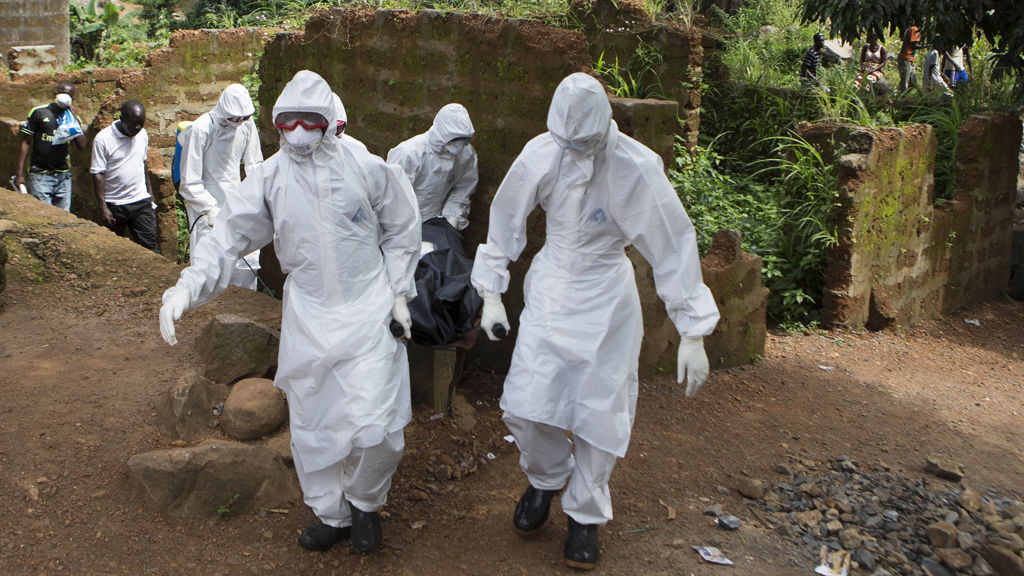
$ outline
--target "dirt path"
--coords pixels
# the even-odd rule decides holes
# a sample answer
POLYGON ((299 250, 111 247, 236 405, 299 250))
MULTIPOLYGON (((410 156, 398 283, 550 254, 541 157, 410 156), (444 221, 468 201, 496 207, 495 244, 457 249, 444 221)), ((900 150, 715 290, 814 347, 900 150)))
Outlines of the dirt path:
MULTIPOLYGON (((67 272, 41 266, 15 236, 6 236, 14 258, 8 265, 7 303, 0 311, 0 568, 1 574, 547 574, 572 573, 560 562, 566 522, 556 506, 550 525, 532 540, 519 539, 510 527, 510 512, 524 483, 497 409, 501 378, 479 370, 467 374, 459 388, 476 413, 472 429, 416 408, 414 422, 407 430, 407 451, 386 510, 384 550, 369 556, 352 555, 343 545, 328 553, 310 553, 297 546, 296 534, 314 518, 301 504, 282 513, 266 512, 201 521, 161 517, 149 512, 128 487, 126 464, 129 455, 169 445, 158 433, 153 408, 156 397, 196 358, 188 345, 214 312, 252 310, 269 315, 264 297, 235 291, 189 316, 179 329, 185 344, 169 349, 160 338, 156 321, 161 287, 175 274, 170 265, 139 280, 129 268, 150 261, 125 242, 117 258, 97 258, 67 272), (457 481, 438 479, 437 466, 468 455, 478 457, 475 472, 457 481)), ((763 523, 764 514, 736 493, 737 479, 746 475, 777 483, 776 467, 795 460, 820 463, 843 454, 866 465, 885 464, 896 474, 919 479, 926 455, 942 455, 963 464, 971 487, 1021 499, 1024 456, 1024 304, 1005 299, 912 328, 878 333, 823 332, 770 336, 764 360, 755 365, 715 372, 697 399, 685 400, 666 377, 643 382, 631 451, 612 476, 616 519, 603 530, 600 573, 769 576, 813 573, 808 550, 788 542, 763 523), (723 532, 701 513, 713 501, 745 521, 737 532, 723 532), (734 570, 702 563, 689 544, 717 545, 738 565, 734 570)))

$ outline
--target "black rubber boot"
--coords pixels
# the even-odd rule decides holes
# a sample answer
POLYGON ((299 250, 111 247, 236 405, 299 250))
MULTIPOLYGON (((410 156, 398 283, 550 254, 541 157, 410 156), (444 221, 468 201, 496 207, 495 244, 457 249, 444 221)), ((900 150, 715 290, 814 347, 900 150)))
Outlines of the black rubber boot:
POLYGON ((583 570, 591 570, 596 566, 599 554, 599 544, 597 534, 599 525, 585 525, 577 522, 569 516, 568 521, 569 534, 565 546, 565 564, 573 568, 583 570))
POLYGON ((349 537, 350 531, 350 527, 344 527, 338 528, 318 522, 307 527, 300 535, 298 539, 301 546, 309 550, 324 551, 329 550, 338 540, 349 537))
POLYGON ((538 490, 531 485, 523 493, 516 506, 513 519, 515 528, 521 535, 529 535, 539 530, 547 521, 549 514, 551 500, 560 490, 538 490))
POLYGON ((349 506, 352 514, 351 539, 351 547, 357 551, 365 553, 373 551, 379 548, 382 542, 382 530, 378 513, 361 511, 349 502, 349 506))

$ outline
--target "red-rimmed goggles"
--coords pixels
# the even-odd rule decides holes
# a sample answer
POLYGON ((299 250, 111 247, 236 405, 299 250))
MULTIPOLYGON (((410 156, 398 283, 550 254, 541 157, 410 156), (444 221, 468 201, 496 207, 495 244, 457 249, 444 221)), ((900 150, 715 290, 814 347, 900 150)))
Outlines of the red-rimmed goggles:
POLYGON ((327 128, 330 124, 326 121, 322 121, 318 123, 314 123, 303 119, 292 119, 284 122, 275 122, 274 125, 278 128, 285 131, 290 131, 295 129, 300 126, 307 130, 321 130, 327 128))

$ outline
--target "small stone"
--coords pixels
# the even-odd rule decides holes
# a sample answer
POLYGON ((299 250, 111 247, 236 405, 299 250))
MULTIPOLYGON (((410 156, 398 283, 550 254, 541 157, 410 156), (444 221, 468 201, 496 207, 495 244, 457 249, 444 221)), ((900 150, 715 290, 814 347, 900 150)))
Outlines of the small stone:
POLYGON ((957 500, 961 507, 970 512, 976 512, 979 510, 981 503, 981 499, 979 494, 970 488, 965 488, 960 494, 957 500))
POLYGON ((826 530, 829 535, 833 535, 837 534, 841 531, 843 527, 842 523, 838 520, 829 520, 825 525, 826 530))
POLYGON ((955 570, 962 570, 971 566, 973 561, 970 555, 958 548, 940 548, 935 551, 935 556, 945 565, 955 570))
POLYGON ((986 560, 983 557, 979 556, 974 559, 974 562, 971 568, 971 576, 996 576, 992 568, 986 560))
POLYGON ((926 557, 922 559, 921 567, 928 576, 951 576, 950 573, 934 560, 926 557))
POLYGON ((957 482, 963 479, 963 470, 961 465, 947 460, 941 457, 931 456, 926 459, 926 463, 925 470, 930 473, 941 478, 957 482))
POLYGON ((852 560, 858 563, 858 565, 866 570, 873 570, 876 565, 876 561, 874 557, 870 552, 863 548, 859 548, 851 556, 852 560))
POLYGON ((737 490, 744 496, 753 499, 761 499, 764 495, 764 489, 761 480, 744 477, 738 481, 737 490))
POLYGON ((722 495, 726 495, 730 494, 730 490, 727 488, 723 486, 720 485, 715 487, 715 489, 717 493, 722 495))
POLYGON ((822 519, 822 514, 816 510, 810 510, 806 511, 798 512, 794 514, 794 522, 798 525, 812 528, 818 524, 822 519))
POLYGON ((925 531, 932 545, 937 548, 948 548, 956 545, 958 533, 957 529, 952 525, 945 522, 936 522, 926 527, 925 531))
POLYGON ((723 515, 723 510, 720 504, 715 503, 707 507, 703 512, 704 515, 712 516, 717 517, 723 515))
POLYGON ((782 464, 778 464, 775 469, 777 473, 788 476, 793 476, 793 471, 787 466, 782 464))
POLYGON ((718 523, 723 529, 732 531, 737 529, 742 525, 742 521, 738 517, 730 515, 725 515, 718 517, 718 523))
POLYGON ((858 548, 864 540, 864 537, 858 529, 853 527, 840 530, 838 538, 841 547, 846 550, 854 550, 858 548))

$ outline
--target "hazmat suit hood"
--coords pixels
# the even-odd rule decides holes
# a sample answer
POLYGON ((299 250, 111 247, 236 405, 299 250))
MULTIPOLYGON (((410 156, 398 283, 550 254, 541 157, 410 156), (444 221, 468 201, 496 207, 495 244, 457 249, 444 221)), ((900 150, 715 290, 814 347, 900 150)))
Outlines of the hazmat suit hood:
MULTIPOLYGON (((280 114, 287 112, 304 112, 320 114, 330 123, 335 119, 335 110, 332 90, 326 81, 319 75, 309 70, 301 70, 294 75, 284 88, 273 106, 273 117, 275 122, 280 114)), ((282 132, 279 128, 281 149, 292 150, 282 132)), ((333 135, 333 131, 325 130, 324 135, 329 133, 333 135)), ((326 139, 322 136, 320 140, 321 145, 326 139)))
POLYGON ((236 128, 241 124, 228 123, 226 119, 232 117, 239 117, 250 116, 255 112, 255 108, 247 89, 240 84, 230 84, 222 93, 217 104, 210 113, 218 123, 223 126, 230 126, 236 128))
POLYGON ((476 133, 467 110, 463 105, 456 103, 450 103, 441 108, 435 117, 432 125, 428 132, 428 139, 431 149, 435 152, 440 152, 444 145, 457 138, 470 138, 476 133))
POLYGON ((547 119, 547 127, 555 142, 563 149, 571 149, 583 152, 595 150, 606 141, 607 135, 612 125, 612 110, 603 86, 591 76, 581 73, 574 73, 562 80, 553 96, 547 119))

